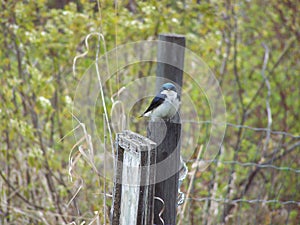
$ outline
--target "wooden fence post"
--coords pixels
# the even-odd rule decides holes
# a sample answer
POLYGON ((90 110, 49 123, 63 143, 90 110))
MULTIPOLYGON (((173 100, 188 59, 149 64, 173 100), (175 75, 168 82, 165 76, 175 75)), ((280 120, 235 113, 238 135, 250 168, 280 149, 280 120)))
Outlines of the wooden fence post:
MULTIPOLYGON (((158 47, 157 58, 157 68, 156 75, 158 79, 156 79, 156 90, 158 91, 166 79, 174 82, 180 87, 182 87, 183 75, 184 60, 185 42, 185 36, 176 34, 160 34, 159 37, 158 47), (163 43, 167 41, 167 44, 163 43)), ((179 94, 181 94, 181 89, 179 89, 179 94)))
MULTIPOLYGON (((156 143, 161 143, 157 146, 156 163, 156 173, 155 196, 163 200, 164 204, 164 208, 161 218, 159 215, 162 209, 162 204, 159 200, 154 202, 154 224, 176 225, 176 219, 177 199, 178 191, 178 182, 180 166, 180 145, 181 125, 179 116, 179 112, 171 121, 149 122, 148 129, 148 137, 156 143)), ((159 40, 165 42, 159 42, 158 51, 158 60, 156 86, 156 90, 159 90, 162 84, 163 83, 171 81, 177 84, 178 93, 181 94, 182 81, 183 77, 184 55, 185 37, 181 35, 169 34, 159 34, 159 40)))
MULTIPOLYGON (((117 135, 117 148, 114 183, 113 202, 111 217, 111 221, 112 225, 125 225, 129 224, 138 225, 150 225, 155 224, 176 225, 176 219, 177 200, 178 190, 178 179, 180 167, 180 144, 181 126, 179 113, 170 121, 149 122, 148 129, 148 139, 130 131, 125 131, 117 135), (154 198, 159 200, 154 201, 154 198)), ((158 43, 158 60, 156 86, 158 91, 163 83, 172 81, 177 84, 178 93, 181 94, 184 57, 185 37, 180 35, 170 34, 159 35, 159 40, 163 41, 158 43)))
POLYGON ((117 134, 117 138, 116 142, 117 146, 115 173, 114 181, 113 202, 111 217, 111 225, 125 225, 129 224, 136 225, 148 225, 153 224, 154 184, 155 180, 155 174, 156 144, 149 139, 133 132, 129 131, 124 131, 121 133, 117 134))
POLYGON ((156 164, 156 174, 155 193, 155 197, 159 197, 163 201, 163 205, 161 201, 155 200, 154 205, 154 224, 158 225, 162 224, 175 225, 176 223, 177 196, 178 194, 178 182, 180 166, 180 146, 181 124, 177 123, 165 122, 161 121, 159 122, 150 122, 148 128, 148 137, 153 140, 158 140, 165 135, 165 137, 162 141, 157 147, 156 164), (159 215, 162 210, 164 208, 161 219, 159 215), (165 127, 164 129, 161 127, 165 127), (162 219, 164 222, 163 224, 162 219))

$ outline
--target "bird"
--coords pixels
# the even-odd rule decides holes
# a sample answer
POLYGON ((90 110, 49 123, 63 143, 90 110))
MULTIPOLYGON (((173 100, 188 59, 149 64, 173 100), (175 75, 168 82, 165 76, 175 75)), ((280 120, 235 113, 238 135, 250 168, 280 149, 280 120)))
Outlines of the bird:
POLYGON ((179 108, 180 104, 180 97, 178 93, 177 92, 175 85, 171 83, 166 83, 162 85, 162 86, 159 93, 154 97, 149 106, 145 111, 140 117, 149 117, 154 121, 158 119, 158 118, 166 120, 169 120, 175 115, 179 108))

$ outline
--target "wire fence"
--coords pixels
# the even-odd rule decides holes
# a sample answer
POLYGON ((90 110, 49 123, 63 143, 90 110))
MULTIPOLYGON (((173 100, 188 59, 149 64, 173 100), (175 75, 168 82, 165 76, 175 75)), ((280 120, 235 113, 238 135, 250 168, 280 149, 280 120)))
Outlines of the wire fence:
POLYGON ((276 131, 266 128, 261 128, 244 125, 235 124, 231 123, 214 123, 211 121, 202 121, 198 122, 194 121, 184 120, 181 122, 185 123, 189 123, 206 124, 224 125, 231 127, 238 128, 250 129, 249 130, 261 132, 270 132, 271 134, 278 135, 284 135, 288 137, 295 138, 300 138, 300 135, 298 135, 283 131, 276 131))
MULTIPOLYGON (((290 167, 284 166, 285 167, 277 166, 276 166, 272 164, 261 164, 250 162, 245 162, 245 163, 237 161, 231 161, 213 160, 203 160, 202 162, 206 163, 210 163, 219 164, 217 163, 226 164, 231 164, 238 165, 244 167, 251 167, 260 168, 264 168, 268 169, 268 168, 280 171, 287 171, 296 173, 300 173, 300 169, 295 169, 290 167)), ((194 162, 194 160, 190 160, 186 162, 194 162)), ((299 145, 300 147, 300 142, 299 145)))
POLYGON ((233 200, 231 199, 215 198, 207 197, 203 197, 201 198, 189 198, 185 200, 189 201, 190 200, 202 202, 208 201, 212 201, 224 204, 229 204, 246 203, 253 204, 257 203, 264 204, 270 204, 277 203, 281 205, 285 205, 294 204, 300 206, 300 202, 298 201, 291 200, 287 201, 282 201, 275 199, 268 200, 260 199, 237 199, 233 200))
MULTIPOLYGON (((299 221, 298 210, 300 206, 300 197, 298 194, 300 186, 300 165, 298 156, 300 148, 300 135, 284 131, 277 131, 266 128, 261 128, 230 123, 224 123, 228 128, 225 136, 231 136, 232 129, 243 129, 245 133, 251 131, 252 137, 256 135, 259 140, 255 151, 254 157, 247 157, 249 148, 240 146, 237 150, 235 145, 228 147, 230 144, 225 141, 222 146, 227 146, 226 150, 221 151, 220 155, 210 160, 200 160, 190 159, 186 161, 191 171, 195 171, 198 175, 193 182, 194 189, 185 200, 190 208, 186 216, 186 224, 298 224, 299 221), (268 152, 262 152, 263 144, 263 140, 267 137, 258 133, 270 133, 269 142, 275 141, 268 152), (211 165, 204 171, 198 171, 197 165, 202 163, 211 165), (233 154, 238 154, 235 158, 233 154)), ((212 121, 202 121, 196 123, 206 124, 210 124, 212 121)), ((242 141, 248 138, 245 134, 241 139, 242 141)))

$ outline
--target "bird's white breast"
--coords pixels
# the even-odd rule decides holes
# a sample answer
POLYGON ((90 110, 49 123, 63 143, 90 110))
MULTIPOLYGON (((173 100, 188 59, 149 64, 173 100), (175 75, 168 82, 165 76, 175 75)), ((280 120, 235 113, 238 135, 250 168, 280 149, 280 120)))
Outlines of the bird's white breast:
POLYGON ((167 96, 164 102, 150 113, 152 118, 158 118, 156 117, 163 118, 172 118, 176 113, 179 107, 180 103, 178 98, 177 97, 177 92, 165 90, 160 93, 167 95, 165 96, 167 96))

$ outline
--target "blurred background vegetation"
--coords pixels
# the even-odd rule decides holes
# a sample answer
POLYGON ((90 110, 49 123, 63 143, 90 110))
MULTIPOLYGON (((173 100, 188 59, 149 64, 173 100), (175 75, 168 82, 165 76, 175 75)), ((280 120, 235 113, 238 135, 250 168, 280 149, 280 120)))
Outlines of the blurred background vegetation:
MULTIPOLYGON (((112 198, 107 198, 106 222, 103 213, 103 179, 96 174, 85 160, 79 159, 77 171, 81 179, 69 180, 69 155, 72 148, 77 148, 76 141, 71 135, 64 138, 73 128, 71 111, 76 87, 83 73, 94 61, 94 51, 78 61, 76 69, 77 76, 72 75, 73 58, 85 51, 84 40, 87 34, 100 30, 105 37, 108 50, 125 43, 142 40, 156 40, 159 33, 178 33, 186 36, 186 47, 201 57, 210 67, 219 81, 226 102, 228 126, 220 153, 208 169, 202 172, 197 170, 184 219, 184 224, 299 224, 300 218, 300 170, 300 120, 300 75, 300 32, 299 1, 293 0, 278 1, 274 0, 222 1, 211 0, 159 1, 116 1, 100 0, 100 5, 95 1, 82 0, 72 1, 46 0, 26 1, 9 0, 1 2, 0 19, 1 23, 0 44, 0 122, 0 212, 1 224, 60 224, 90 222, 94 217, 97 224, 107 224, 112 198), (270 125, 271 133, 256 128, 265 128, 270 125), (79 187, 82 187, 76 198, 72 199, 79 187), (267 119, 271 111, 272 123, 267 119), (95 219, 95 210, 100 214, 95 219)), ((192 157, 187 164, 191 172, 196 169, 192 157)), ((95 37, 90 43, 91 49, 95 49, 98 41, 95 37)), ((189 175, 181 189, 186 192, 190 177, 189 175)), ((111 194, 111 183, 105 192, 111 194)), ((146 77, 147 71, 140 71, 146 77)), ((111 104, 109 97, 106 103, 111 104)))

